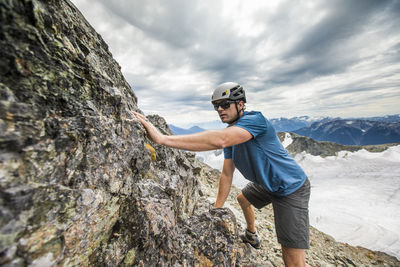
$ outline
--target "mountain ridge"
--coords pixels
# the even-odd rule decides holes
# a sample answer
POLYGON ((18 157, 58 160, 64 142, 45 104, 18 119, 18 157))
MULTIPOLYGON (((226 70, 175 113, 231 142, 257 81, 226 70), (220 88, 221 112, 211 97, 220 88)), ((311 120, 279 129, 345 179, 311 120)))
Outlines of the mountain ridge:
POLYGON ((361 119, 353 120, 349 119, 345 120, 339 119, 322 122, 315 122, 309 126, 293 131, 294 132, 301 135, 310 137, 319 141, 330 141, 345 145, 371 145, 389 143, 400 142, 400 122, 387 122, 368 120, 359 120, 361 119))

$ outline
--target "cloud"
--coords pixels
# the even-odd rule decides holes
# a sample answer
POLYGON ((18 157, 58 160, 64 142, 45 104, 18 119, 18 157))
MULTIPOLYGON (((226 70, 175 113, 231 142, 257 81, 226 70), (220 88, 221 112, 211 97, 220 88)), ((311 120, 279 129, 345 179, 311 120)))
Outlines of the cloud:
POLYGON ((333 1, 328 4, 332 5, 326 9, 326 14, 322 20, 305 32, 299 42, 294 45, 292 50, 286 53, 285 57, 289 58, 301 55, 305 55, 309 57, 316 56, 323 56, 330 53, 333 49, 335 51, 344 47, 346 47, 346 43, 351 42, 351 39, 355 36, 362 33, 364 27, 372 21, 375 15, 381 11, 388 1, 382 1, 366 0, 364 1, 333 1))
POLYGON ((390 1, 371 1, 330 1, 327 6, 319 4, 316 11, 312 9, 310 13, 322 14, 318 22, 306 28, 297 38, 290 48, 280 55, 281 64, 274 69, 271 76, 268 80, 273 84, 301 83, 317 77, 345 72, 353 65, 359 63, 362 58, 361 52, 362 48, 366 46, 365 41, 369 34, 368 31, 370 27, 376 29, 380 25, 375 25, 376 18, 386 12, 385 8, 390 6, 390 1))
MULTIPOLYGON (((255 58, 250 52, 252 48, 251 40, 238 36, 231 26, 231 21, 221 17, 220 11, 222 7, 220 2, 209 2, 205 5, 203 1, 169 1, 167 6, 163 1, 108 1, 102 0, 102 4, 120 18, 124 19, 127 23, 145 34, 142 40, 147 43, 150 39, 157 51, 149 51, 151 46, 147 44, 141 52, 147 52, 146 65, 151 66, 155 71, 176 68, 185 64, 195 71, 204 71, 217 74, 215 78, 219 82, 236 79, 243 75, 253 68, 255 58)), ((235 15, 233 14, 229 19, 234 19, 235 15)))
POLYGON ((182 1, 174 0, 168 1, 167 5, 162 1, 157 0, 143 1, 134 1, 116 0, 112 1, 100 0, 103 5, 130 24, 144 32, 149 36, 154 39, 167 44, 176 48, 187 48, 193 45, 192 39, 198 39, 197 35, 201 34, 201 28, 196 28, 199 26, 204 28, 205 22, 203 19, 206 15, 209 16, 210 10, 219 9, 217 5, 211 6, 205 9, 201 1, 182 1))
POLYGON ((391 103, 395 100, 400 101, 399 89, 400 57, 400 0, 328 1, 242 1, 238 0, 212 1, 188 1, 174 0, 166 2, 160 0, 138 1, 119 0, 105 1, 72 0, 108 43, 113 54, 122 67, 122 71, 138 97, 140 108, 149 113, 158 112, 173 124, 185 119, 182 113, 186 114, 190 111, 202 114, 199 121, 216 119, 208 99, 217 84, 227 81, 240 82, 247 90, 249 108, 259 110, 272 116, 309 115, 333 115, 335 111, 351 117, 357 108, 367 115, 375 115, 400 113, 400 109, 391 103), (375 95, 375 103, 381 103, 381 110, 374 103, 369 114, 368 109, 362 102, 375 95), (343 106, 345 97, 352 100, 343 106))

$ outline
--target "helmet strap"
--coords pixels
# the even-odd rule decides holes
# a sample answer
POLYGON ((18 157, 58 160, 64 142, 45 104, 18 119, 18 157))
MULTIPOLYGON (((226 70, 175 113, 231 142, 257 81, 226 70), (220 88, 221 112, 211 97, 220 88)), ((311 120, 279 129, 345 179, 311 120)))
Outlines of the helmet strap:
POLYGON ((231 125, 237 121, 240 117, 240 112, 244 111, 243 110, 243 109, 239 111, 238 108, 237 102, 235 102, 235 106, 236 108, 237 114, 236 118, 232 120, 229 122, 227 123, 230 125, 231 125))

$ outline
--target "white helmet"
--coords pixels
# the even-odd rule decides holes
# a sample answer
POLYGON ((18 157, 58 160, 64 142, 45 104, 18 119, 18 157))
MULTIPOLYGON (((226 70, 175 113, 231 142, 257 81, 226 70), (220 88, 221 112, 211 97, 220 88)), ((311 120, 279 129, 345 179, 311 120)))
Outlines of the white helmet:
POLYGON ((219 100, 227 99, 232 100, 242 100, 246 103, 245 91, 244 91, 243 87, 238 84, 239 83, 229 82, 228 82, 218 85, 214 92, 212 96, 211 101, 212 102, 219 100))

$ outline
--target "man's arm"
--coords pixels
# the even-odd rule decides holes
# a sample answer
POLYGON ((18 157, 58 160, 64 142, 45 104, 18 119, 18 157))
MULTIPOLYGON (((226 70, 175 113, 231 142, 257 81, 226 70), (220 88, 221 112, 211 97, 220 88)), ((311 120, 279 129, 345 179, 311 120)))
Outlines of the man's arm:
POLYGON ((214 208, 222 208, 229 194, 231 187, 232 183, 233 175, 235 168, 234 164, 232 160, 233 159, 226 159, 224 160, 223 169, 220 177, 219 184, 218 193, 216 201, 214 208))
POLYGON ((181 149, 192 151, 203 151, 219 149, 231 146, 245 142, 251 139, 252 135, 245 129, 238 127, 230 127, 220 130, 213 130, 187 135, 176 135, 170 136, 162 134, 156 127, 149 122, 145 116, 136 112, 133 112, 140 122, 146 128, 148 135, 154 142, 171 147, 181 149))

